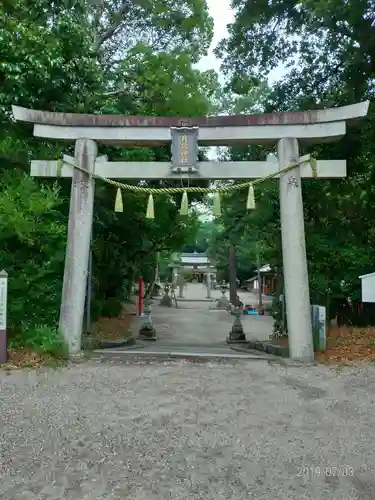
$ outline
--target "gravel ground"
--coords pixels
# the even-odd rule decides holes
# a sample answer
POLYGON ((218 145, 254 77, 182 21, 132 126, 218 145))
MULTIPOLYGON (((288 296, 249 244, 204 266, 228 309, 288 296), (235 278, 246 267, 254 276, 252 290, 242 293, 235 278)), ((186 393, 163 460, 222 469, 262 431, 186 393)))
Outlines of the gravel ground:
POLYGON ((0 373, 0 416, 2 427, 0 438, 0 498, 4 500, 69 499, 196 500, 262 499, 371 500, 375 498, 374 462, 375 410, 374 406, 375 371, 373 367, 335 371, 320 367, 285 367, 258 360, 220 363, 156 362, 129 361, 115 364, 89 362, 58 370, 0 373))

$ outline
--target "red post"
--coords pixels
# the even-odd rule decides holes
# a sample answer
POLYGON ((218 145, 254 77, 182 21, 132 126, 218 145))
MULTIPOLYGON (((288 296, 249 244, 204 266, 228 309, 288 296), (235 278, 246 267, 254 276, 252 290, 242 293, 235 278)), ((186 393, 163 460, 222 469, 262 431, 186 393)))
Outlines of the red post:
POLYGON ((138 308, 138 312, 139 316, 142 314, 143 310, 143 279, 141 275, 139 278, 139 295, 138 308))

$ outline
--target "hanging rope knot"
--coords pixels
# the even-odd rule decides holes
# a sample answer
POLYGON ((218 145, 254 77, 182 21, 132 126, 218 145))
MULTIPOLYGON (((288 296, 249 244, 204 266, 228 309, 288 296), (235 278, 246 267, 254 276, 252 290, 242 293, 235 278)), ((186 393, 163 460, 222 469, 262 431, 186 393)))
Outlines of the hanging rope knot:
POLYGON ((95 179, 98 179, 110 185, 118 188, 116 193, 115 208, 115 212, 123 212, 123 203, 121 190, 125 190, 137 193, 144 193, 149 195, 146 213, 146 218, 154 219, 154 202, 153 195, 164 194, 182 194, 180 210, 180 215, 188 215, 189 207, 188 193, 201 193, 214 195, 213 204, 213 214, 219 216, 221 212, 221 195, 225 193, 230 193, 248 187, 248 193, 246 207, 248 209, 255 209, 256 205, 255 200, 254 185, 276 178, 282 173, 288 172, 304 163, 310 163, 312 171, 313 178, 317 177, 317 160, 309 155, 307 157, 301 158, 295 163, 262 178, 257 179, 236 184, 232 184, 215 188, 191 187, 192 186, 173 188, 148 188, 132 185, 124 184, 102 176, 97 174, 88 172, 80 166, 58 160, 57 169, 57 177, 61 177, 61 172, 64 163, 83 172, 95 179))

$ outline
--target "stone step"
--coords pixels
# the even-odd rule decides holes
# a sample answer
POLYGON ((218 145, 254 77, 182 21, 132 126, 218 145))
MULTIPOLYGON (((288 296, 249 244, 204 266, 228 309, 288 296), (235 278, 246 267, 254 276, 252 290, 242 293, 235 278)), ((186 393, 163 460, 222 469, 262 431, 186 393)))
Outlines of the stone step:
POLYGON ((196 351, 150 350, 137 350, 107 349, 100 349, 93 352, 96 354, 100 354, 109 357, 151 357, 171 359, 185 359, 194 358, 212 360, 216 359, 239 360, 268 360, 269 356, 261 356, 256 354, 226 353, 213 353, 196 351))

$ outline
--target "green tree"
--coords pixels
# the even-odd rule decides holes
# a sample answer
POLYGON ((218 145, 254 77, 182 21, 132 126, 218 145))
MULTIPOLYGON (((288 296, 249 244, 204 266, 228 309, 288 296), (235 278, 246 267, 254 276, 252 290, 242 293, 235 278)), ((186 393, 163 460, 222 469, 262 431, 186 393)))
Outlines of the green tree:
MULTIPOLYGON (((286 69, 286 73, 261 100, 263 109, 268 112, 313 109, 348 104, 370 98, 373 93, 374 56, 375 36, 373 1, 361 0, 357 2, 309 0, 282 0, 270 3, 264 0, 235 2, 236 15, 227 39, 222 41, 217 51, 223 59, 223 65, 230 85, 245 83, 247 93, 262 85, 269 72, 282 63, 286 69)), ((348 178, 343 180, 331 180, 304 181, 303 186, 307 248, 312 302, 329 305, 332 316, 340 303, 348 297, 357 300, 360 296, 358 276, 373 269, 374 247, 374 132, 375 114, 372 106, 368 117, 358 128, 348 129, 346 140, 330 145, 320 145, 307 150, 319 158, 348 159, 348 178)), ((276 210, 274 216, 274 227, 268 225, 270 261, 281 268, 280 235, 276 210)), ((270 214, 270 207, 261 205, 255 218, 262 220, 261 213, 270 214)))
POLYGON ((0 222, 1 239, 0 258, 1 267, 7 270, 9 275, 9 294, 8 309, 10 330, 18 331, 22 323, 39 324, 55 324, 58 318, 62 284, 62 274, 65 248, 66 222, 60 217, 59 208, 62 202, 57 185, 51 188, 39 186, 28 176, 15 169, 3 174, 0 181, 0 207, 1 211, 0 222))
MULTIPOLYGON (((0 5, 0 118, 3 126, 0 135, 0 173, 3 180, 0 184, 0 223, 7 236, 2 242, 1 264, 12 277, 11 291, 13 304, 10 312, 12 324, 20 326, 22 318, 35 324, 46 321, 53 326, 57 321, 59 297, 61 292, 70 181, 59 179, 57 190, 51 182, 29 179, 28 174, 30 159, 56 159, 64 153, 71 154, 74 147, 33 138, 31 126, 13 123, 10 114, 10 104, 40 109, 70 112, 83 112, 164 115, 205 114, 210 112, 210 99, 216 91, 218 77, 212 72, 202 73, 193 69, 192 63, 205 53, 212 36, 212 24, 204 0, 155 1, 74 1, 16 0, 0 5), (30 204, 33 199, 38 205, 38 214, 30 204), (33 287, 33 293, 26 293, 26 284, 33 287), (43 282, 46 292, 42 294, 43 282)), ((179 199, 175 197, 155 197, 155 221, 145 220, 147 198, 143 195, 124 193, 124 214, 113 213, 115 190, 97 181, 96 185, 93 239, 95 300, 98 313, 108 298, 126 296, 131 281, 138 271, 151 279, 157 252, 179 250, 186 240, 193 238, 197 227, 195 213, 188 218, 181 218, 178 213, 179 199)), ((131 149, 101 148, 101 154, 107 154, 112 159, 165 161, 171 157, 167 148, 135 148, 131 149)), ((169 185, 164 181, 149 183, 153 186, 169 185)))

